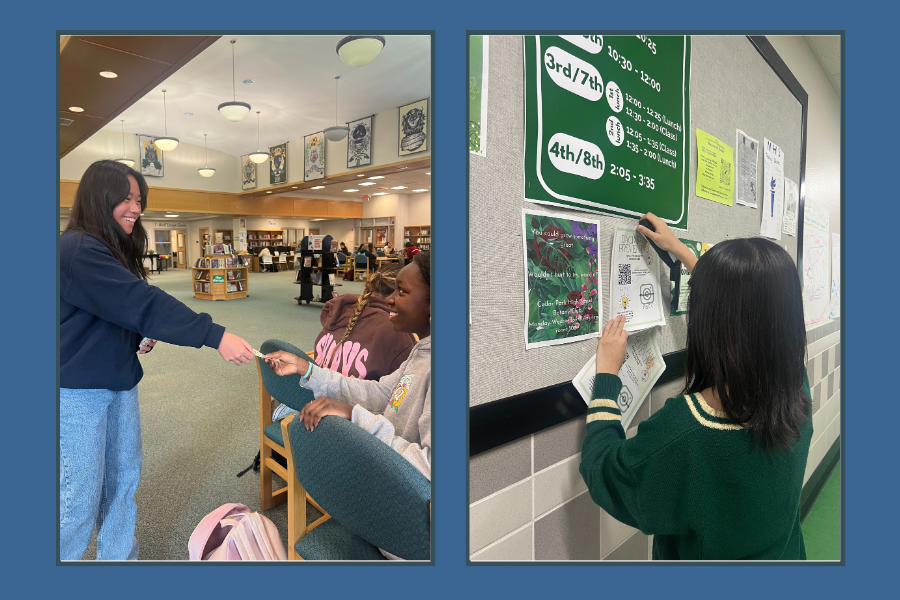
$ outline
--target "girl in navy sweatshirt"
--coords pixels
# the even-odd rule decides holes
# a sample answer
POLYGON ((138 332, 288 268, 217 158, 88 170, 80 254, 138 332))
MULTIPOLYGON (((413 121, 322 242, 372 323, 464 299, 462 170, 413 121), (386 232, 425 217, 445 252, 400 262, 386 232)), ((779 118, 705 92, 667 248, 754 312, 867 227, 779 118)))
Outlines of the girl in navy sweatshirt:
POLYGON ((142 458, 137 386, 143 374, 137 355, 149 352, 157 340, 184 346, 216 348, 223 359, 241 365, 253 359, 252 347, 245 340, 228 333, 207 314, 197 314, 176 299, 146 282, 142 258, 146 254, 147 236, 139 218, 147 205, 148 187, 142 175, 123 164, 108 160, 94 162, 84 173, 78 187, 68 226, 60 238, 60 548, 61 560, 80 560, 97 526, 97 558, 103 560, 137 559, 138 544, 134 534, 137 513, 134 495, 139 482, 142 458), (153 338, 144 345, 139 345, 143 337, 153 338))

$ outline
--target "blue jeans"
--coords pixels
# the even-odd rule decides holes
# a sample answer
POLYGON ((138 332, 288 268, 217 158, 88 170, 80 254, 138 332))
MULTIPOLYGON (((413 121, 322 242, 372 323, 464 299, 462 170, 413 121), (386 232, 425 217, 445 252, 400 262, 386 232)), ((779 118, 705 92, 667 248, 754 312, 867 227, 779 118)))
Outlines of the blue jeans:
POLYGON ((97 560, 137 560, 138 544, 135 534, 136 508, 134 497, 140 478, 142 459, 140 421, 137 386, 128 391, 120 392, 98 389, 60 389, 60 560, 81 560, 89 544, 93 530, 97 527, 97 560))

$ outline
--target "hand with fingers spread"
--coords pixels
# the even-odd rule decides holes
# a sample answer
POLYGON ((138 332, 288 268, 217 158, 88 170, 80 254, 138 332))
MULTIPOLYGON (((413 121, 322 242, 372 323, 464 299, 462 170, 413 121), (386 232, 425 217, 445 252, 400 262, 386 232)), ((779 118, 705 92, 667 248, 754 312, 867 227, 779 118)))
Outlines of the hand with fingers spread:
POLYGON ((617 375, 625 359, 628 332, 624 330, 625 318, 622 314, 608 321, 600 339, 599 337, 596 359, 596 374, 605 373, 617 375))
POLYGON ((223 335, 222 339, 218 347, 218 351, 224 360, 240 365, 249 363, 253 358, 253 349, 251 345, 240 337, 231 334, 226 331, 223 335))
POLYGON ((277 351, 272 353, 267 354, 264 359, 269 368, 275 372, 278 376, 285 376, 295 374, 305 375, 309 369, 309 361, 305 359, 284 351, 277 351))
POLYGON ((698 258, 681 242, 669 228, 665 221, 652 213, 648 213, 639 218, 647 220, 654 226, 655 232, 639 224, 637 227, 637 231, 652 241, 662 250, 669 251, 686 267, 689 272, 692 272, 698 258))
POLYGON ((315 399, 315 400, 306 404, 300 412, 298 418, 302 421, 305 428, 309 431, 313 431, 324 416, 333 415, 338 416, 351 421, 353 408, 350 404, 345 404, 323 396, 315 399))

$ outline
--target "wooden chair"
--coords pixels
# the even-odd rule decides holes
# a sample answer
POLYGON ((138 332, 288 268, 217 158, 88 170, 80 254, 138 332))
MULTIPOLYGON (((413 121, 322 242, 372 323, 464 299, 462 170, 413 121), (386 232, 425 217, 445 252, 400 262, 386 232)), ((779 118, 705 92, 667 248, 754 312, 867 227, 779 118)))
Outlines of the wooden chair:
POLYGON ((343 253, 339 252, 337 255, 337 260, 336 275, 342 277, 346 273, 347 269, 347 264, 348 260, 347 256, 343 253))
MULTIPOLYGON (((273 373, 262 359, 257 358, 259 385, 260 482, 260 504, 263 511, 285 502, 288 504, 288 539, 298 540, 306 533, 306 500, 324 514, 326 514, 297 481, 293 455, 287 435, 287 425, 297 415, 293 413, 277 422, 272 421, 272 400, 275 399, 298 411, 313 398, 312 392, 299 386, 299 375, 280 377, 273 373), (273 491, 272 476, 273 472, 287 482, 287 486, 273 491), (272 455, 273 451, 287 460, 287 467, 282 466, 272 455)), ((268 340, 261 345, 260 351, 265 354, 281 350, 302 356, 302 351, 287 343, 277 340, 268 340)), ((292 557, 296 560, 296 550, 292 557)), ((289 558, 293 555, 289 549, 289 558)))

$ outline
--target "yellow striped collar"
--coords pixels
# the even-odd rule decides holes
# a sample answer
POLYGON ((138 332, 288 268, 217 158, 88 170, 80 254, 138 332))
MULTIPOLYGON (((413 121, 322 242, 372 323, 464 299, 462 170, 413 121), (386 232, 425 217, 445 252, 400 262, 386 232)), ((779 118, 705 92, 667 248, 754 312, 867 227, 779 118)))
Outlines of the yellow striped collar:
POLYGON ((715 410, 707 404, 699 392, 690 396, 684 396, 690 410, 697 421, 702 425, 709 428, 721 430, 741 430, 745 428, 737 424, 723 423, 708 419, 707 415, 711 417, 722 419, 726 419, 726 414, 722 411, 715 410), (702 411, 707 414, 702 414, 691 400, 691 396, 696 400, 696 404, 700 406, 702 411))

